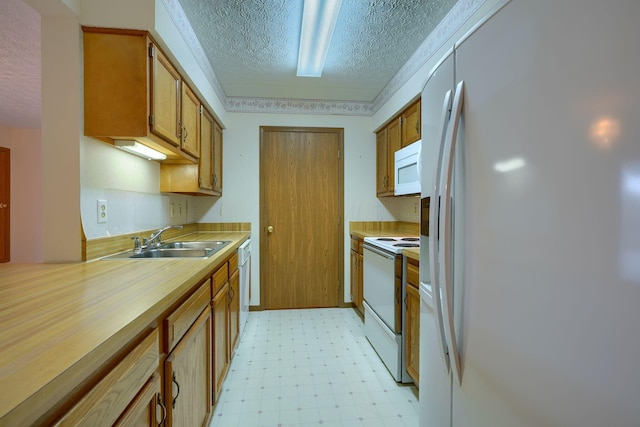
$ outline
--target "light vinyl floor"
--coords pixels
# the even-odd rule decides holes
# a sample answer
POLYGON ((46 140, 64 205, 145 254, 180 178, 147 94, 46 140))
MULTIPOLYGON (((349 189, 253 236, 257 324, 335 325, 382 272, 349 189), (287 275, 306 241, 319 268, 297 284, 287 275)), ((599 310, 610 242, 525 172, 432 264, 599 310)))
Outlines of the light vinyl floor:
POLYGON ((310 309, 251 312, 213 414, 211 427, 242 426, 317 426, 418 427, 417 389, 411 385, 397 385, 364 335, 362 321, 353 309, 333 308, 329 309, 310 309))

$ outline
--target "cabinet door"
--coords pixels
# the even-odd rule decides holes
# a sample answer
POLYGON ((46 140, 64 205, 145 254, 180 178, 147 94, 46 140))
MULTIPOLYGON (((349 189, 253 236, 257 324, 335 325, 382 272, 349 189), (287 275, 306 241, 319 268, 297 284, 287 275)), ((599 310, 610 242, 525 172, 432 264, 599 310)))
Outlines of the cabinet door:
POLYGON ((156 47, 152 45, 152 52, 151 101, 150 103, 151 115, 150 123, 152 132, 161 137, 175 146, 180 146, 180 138, 181 132, 179 124, 180 120, 180 97, 181 77, 165 55, 156 47))
POLYGON ((387 145, 388 129, 384 128, 376 134, 376 194, 380 195, 386 192, 388 179, 387 154, 388 143, 387 145))
POLYGON ((421 128, 420 124, 421 112, 421 105, 420 101, 418 101, 406 109, 402 114, 402 140, 401 145, 404 147, 420 139, 421 137, 421 128))
POLYGON ((200 132, 200 148, 199 171, 199 187, 206 190, 213 190, 213 145, 214 123, 213 117, 211 115, 204 107, 201 111, 200 132))
POLYGON ((213 316, 213 373, 214 403, 218 399, 221 388, 229 366, 229 338, 228 329, 229 309, 228 298, 229 284, 225 283, 212 300, 213 316))
POLYGON ((230 349, 229 360, 233 359, 233 352, 237 344, 237 340, 239 335, 240 296, 240 288, 239 271, 236 267, 229 280, 230 291, 229 292, 229 325, 230 349))
POLYGON ((200 102, 195 93, 189 87, 184 81, 181 84, 182 88, 181 97, 181 146, 182 150, 196 158, 200 156, 200 102))
POLYGON ((222 195, 222 172, 223 166, 222 162, 223 148, 223 138, 222 129, 218 123, 214 121, 213 146, 213 189, 218 195, 222 195))
POLYGON ((358 260, 358 268, 357 275, 358 273, 357 282, 357 307, 364 316, 363 293, 363 273, 364 269, 363 266, 363 262, 362 245, 360 251, 357 256, 358 260))
POLYGON ((395 170, 395 152, 401 148, 401 132, 400 119, 397 118, 389 124, 388 129, 387 166, 387 173, 389 177, 386 188, 387 195, 393 195, 395 187, 394 168, 395 170))
POLYGON ((116 427, 156 427, 162 424, 166 418, 166 408, 163 403, 161 391, 161 384, 159 375, 156 373, 149 381, 131 404, 114 425, 116 427))
POLYGON ((212 409, 211 397, 211 312, 207 307, 191 327, 167 358, 165 362, 165 399, 167 411, 167 426, 202 426, 208 419, 212 409))
POLYGON ((156 328, 106 375, 76 404, 63 415, 54 425, 59 426, 84 426, 111 425, 126 411, 149 380, 159 368, 159 334, 156 328))
POLYGON ((407 283, 406 290, 406 298, 405 337, 405 362, 407 372, 417 386, 419 383, 419 351, 420 303, 420 296, 417 288, 407 283))
POLYGON ((358 292, 357 287, 359 265, 358 262, 358 256, 357 251, 351 250, 350 259, 351 259, 350 268, 350 294, 353 304, 357 307, 358 296, 358 292))

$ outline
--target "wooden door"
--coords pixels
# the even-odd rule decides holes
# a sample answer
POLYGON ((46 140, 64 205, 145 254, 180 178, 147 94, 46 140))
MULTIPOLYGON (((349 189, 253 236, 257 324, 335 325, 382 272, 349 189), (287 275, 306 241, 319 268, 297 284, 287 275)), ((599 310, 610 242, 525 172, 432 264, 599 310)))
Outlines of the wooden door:
POLYGON ((205 309, 167 358, 165 362, 165 398, 167 413, 167 426, 202 426, 208 419, 212 409, 211 396, 211 336, 211 313, 210 309, 205 309))
POLYGON ((0 147, 0 262, 6 262, 10 261, 10 149, 0 147))
POLYGON ((152 48, 153 55, 151 83, 152 87, 151 96, 151 114, 152 118, 151 125, 152 132, 156 134, 176 146, 180 146, 181 129, 179 124, 180 120, 180 115, 181 77, 165 55, 154 45, 152 48))
POLYGON ((333 307, 343 304, 343 290, 341 281, 343 276, 343 176, 342 163, 343 129, 325 128, 286 128, 262 127, 260 142, 261 270, 261 290, 262 302, 266 309, 333 307))

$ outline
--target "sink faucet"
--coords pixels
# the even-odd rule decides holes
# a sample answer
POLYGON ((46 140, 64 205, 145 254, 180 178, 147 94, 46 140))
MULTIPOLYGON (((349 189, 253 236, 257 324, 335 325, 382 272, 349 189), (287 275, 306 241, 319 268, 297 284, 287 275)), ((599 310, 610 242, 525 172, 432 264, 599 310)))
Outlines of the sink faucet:
POLYGON ((145 244, 148 246, 160 246, 162 243, 161 237, 163 232, 164 232, 170 229, 181 229, 184 227, 181 225, 174 226, 176 225, 173 226, 169 226, 162 228, 151 234, 152 235, 148 238, 150 239, 144 239, 146 240, 145 244))

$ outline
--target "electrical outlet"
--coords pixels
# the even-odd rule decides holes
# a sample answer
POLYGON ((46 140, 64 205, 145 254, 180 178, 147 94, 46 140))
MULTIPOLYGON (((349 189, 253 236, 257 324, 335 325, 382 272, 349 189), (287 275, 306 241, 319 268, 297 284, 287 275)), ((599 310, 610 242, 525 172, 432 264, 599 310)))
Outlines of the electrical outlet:
POLYGON ((101 199, 97 200, 97 222, 100 223, 107 223, 108 215, 107 204, 107 200, 99 200, 101 199))

